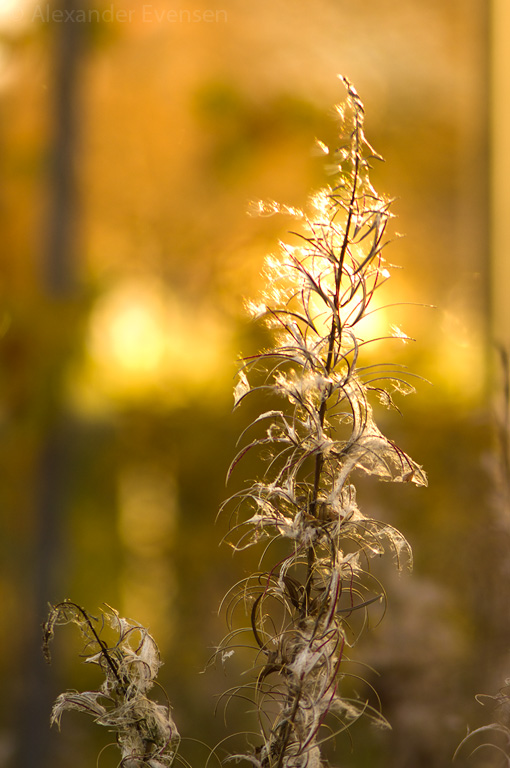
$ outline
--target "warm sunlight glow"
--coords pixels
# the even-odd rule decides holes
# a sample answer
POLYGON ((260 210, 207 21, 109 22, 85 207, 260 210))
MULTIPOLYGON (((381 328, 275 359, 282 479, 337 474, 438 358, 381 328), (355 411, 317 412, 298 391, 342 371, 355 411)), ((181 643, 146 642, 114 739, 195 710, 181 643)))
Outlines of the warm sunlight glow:
POLYGON ((133 373, 137 372, 157 373, 162 363, 165 350, 165 339, 162 332, 163 328, 162 318, 157 316, 161 313, 138 299, 138 303, 118 307, 118 313, 112 317, 109 330, 111 350, 116 361, 127 372, 133 373))
POLYGON ((111 366, 121 378, 127 376, 141 383, 151 380, 162 372, 166 346, 166 311, 160 291, 153 286, 146 285, 140 286, 129 285, 116 290, 104 297, 99 303, 92 317, 90 346, 93 357, 102 365, 111 366))
POLYGON ((101 393, 108 398, 136 400, 153 397, 172 403, 180 402, 198 389, 212 391, 214 382, 219 380, 227 368, 225 359, 232 355, 227 333, 216 313, 208 306, 190 306, 182 301, 160 281, 151 279, 127 281, 116 286, 99 300, 91 315, 87 347, 88 355, 87 370, 82 377, 88 385, 80 384, 82 395, 86 400, 85 390, 101 393))
POLYGON ((0 0, 0 29, 12 29, 24 26, 31 20, 31 15, 30 10, 34 4, 33 0, 0 0))

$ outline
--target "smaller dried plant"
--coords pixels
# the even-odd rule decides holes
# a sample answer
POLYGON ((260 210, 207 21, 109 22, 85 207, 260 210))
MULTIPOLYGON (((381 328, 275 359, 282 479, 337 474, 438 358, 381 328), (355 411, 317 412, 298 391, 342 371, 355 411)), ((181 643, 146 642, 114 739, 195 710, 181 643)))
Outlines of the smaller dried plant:
POLYGON ((99 666, 105 678, 99 689, 85 692, 68 691, 59 695, 53 707, 51 723, 59 726, 63 712, 67 710, 77 710, 91 715, 96 723, 115 733, 121 754, 120 767, 125 768, 166 768, 173 766, 180 738, 168 706, 159 704, 149 698, 147 694, 154 685, 161 663, 156 643, 145 628, 119 616, 115 609, 107 608, 98 619, 91 616, 82 608, 68 600, 52 607, 44 628, 44 650, 46 658, 50 660, 49 645, 57 625, 75 624, 83 637, 85 661, 99 666), (102 636, 106 625, 114 631, 115 643, 107 645, 102 636))
MULTIPOLYGON (((459 745, 454 755, 454 759, 466 754, 469 748, 469 757, 479 755, 482 751, 491 755, 490 767, 494 768, 498 766, 510 768, 510 679, 505 681, 505 686, 496 695, 478 694, 475 699, 484 706, 489 705, 493 712, 493 722, 468 732, 459 745)), ((478 763, 482 766, 487 763, 478 763)))
MULTIPOLYGON (((503 767, 510 768, 510 679, 509 677, 496 695, 479 694, 475 697, 477 701, 491 711, 492 722, 468 732, 457 748, 454 758, 465 756, 480 758, 481 753, 484 759, 489 756, 491 768, 503 767)), ((501 344, 496 348, 500 358, 502 381, 501 404, 495 418, 495 428, 497 440, 497 461, 494 471, 493 486, 496 490, 495 506, 500 516, 498 522, 506 539, 508 535, 508 525, 510 509, 510 358, 508 349, 501 344)), ((504 586, 500 586, 502 596, 506 595, 504 586)), ((477 765, 486 765, 479 761, 477 765)), ((500 585, 504 585, 503 578, 500 585)))

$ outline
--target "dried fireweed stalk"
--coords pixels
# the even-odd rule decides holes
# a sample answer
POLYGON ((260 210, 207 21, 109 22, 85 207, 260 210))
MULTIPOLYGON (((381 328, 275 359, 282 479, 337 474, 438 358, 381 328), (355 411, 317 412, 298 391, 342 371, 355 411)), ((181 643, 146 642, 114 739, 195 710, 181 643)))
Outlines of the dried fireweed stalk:
POLYGON ((509 694, 510 686, 510 679, 505 681, 505 686, 495 695, 479 694, 475 697, 480 704, 490 706, 494 718, 493 722, 468 732, 455 751, 454 760, 469 749, 469 758, 482 752, 490 753, 492 759, 491 766, 505 766, 510 767, 510 698, 509 694))
POLYGON ((93 618, 81 607, 69 601, 65 601, 52 607, 44 628, 44 649, 47 660, 50 661, 49 646, 56 626, 73 623, 79 628, 84 642, 86 662, 100 666, 105 679, 98 690, 80 692, 71 690, 59 695, 53 707, 51 723, 59 726, 63 712, 67 710, 77 710, 91 715, 96 723, 115 733, 121 754, 120 767, 125 768, 167 768, 174 765, 179 743, 179 734, 171 716, 168 706, 159 704, 149 698, 147 694, 153 686, 161 664, 158 648, 154 640, 145 628, 119 616, 113 608, 105 610, 100 619, 93 618), (112 629, 116 638, 114 645, 107 645, 101 634, 106 624, 112 629))
POLYGON ((252 575, 234 588, 225 599, 231 631, 219 650, 223 658, 244 641, 234 618, 239 608, 247 613, 256 651, 253 683, 230 691, 228 697, 253 698, 260 723, 260 737, 247 753, 229 758, 259 768, 319 768, 325 765, 320 746, 366 713, 385 725, 376 705, 356 694, 346 662, 348 647, 353 645, 367 620, 368 605, 383 598, 384 590, 370 574, 369 559, 390 549, 399 565, 411 561, 411 550, 403 535, 390 525, 365 516, 357 506, 353 474, 358 470, 385 480, 426 485, 426 477, 420 466, 381 432, 375 423, 371 399, 394 408, 393 395, 414 390, 395 366, 360 366, 361 351, 368 342, 362 335, 363 320, 374 310, 374 293, 390 276, 382 254, 391 201, 375 192, 369 180, 370 162, 378 157, 364 136, 364 106, 350 82, 343 78, 348 98, 338 111, 341 122, 340 147, 331 154, 335 183, 312 197, 306 213, 272 203, 256 206, 261 214, 281 211, 295 216, 300 223, 295 245, 281 245, 280 257, 268 259, 268 294, 251 307, 255 316, 264 318, 275 333, 275 347, 244 360, 234 394, 236 406, 254 393, 266 393, 275 406, 258 416, 242 435, 251 434, 232 463, 229 473, 248 452, 255 452, 265 464, 260 478, 225 502, 232 512, 230 541, 237 551, 261 542, 264 554, 274 545, 282 555, 270 570, 252 575))
MULTIPOLYGON (((491 766, 504 766, 510 768, 510 677, 496 695, 479 694, 475 697, 478 702, 490 710, 493 721, 468 732, 455 751, 454 758, 466 755, 480 757, 480 752, 485 757, 490 754, 491 766)), ((505 516, 510 510, 510 359, 508 349, 499 344, 497 350, 500 356, 502 377, 503 377, 501 412, 496 418, 496 432, 499 446, 497 470, 494 474, 494 485, 498 490, 497 505, 505 516)))

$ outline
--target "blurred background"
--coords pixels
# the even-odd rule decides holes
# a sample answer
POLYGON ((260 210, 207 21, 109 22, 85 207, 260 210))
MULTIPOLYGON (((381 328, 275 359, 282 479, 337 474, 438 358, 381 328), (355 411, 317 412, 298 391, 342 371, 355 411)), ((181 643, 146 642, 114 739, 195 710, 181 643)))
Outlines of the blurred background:
MULTIPOLYGON (((385 348, 383 353, 429 381, 401 405, 404 416, 380 413, 380 428, 428 470, 429 489, 368 483, 360 489, 364 513, 391 521, 409 538, 415 553, 414 574, 384 575, 389 598, 385 620, 365 636, 359 655, 380 674, 374 681, 393 731, 381 732, 360 724, 338 746, 330 765, 411 768, 447 766, 466 731, 492 719, 473 697, 480 692, 495 693, 510 674, 510 588, 504 369, 496 345, 509 343, 507 221, 509 205, 507 132, 509 128, 509 12, 506 0, 316 0, 313 4, 288 0, 205 0, 135 2, 0 0, 0 602, 0 768, 88 768, 111 738, 78 713, 64 715, 62 734, 48 728, 52 700, 62 689, 98 686, 99 678, 75 656, 81 646, 72 630, 61 630, 50 669, 42 662, 40 626, 48 603, 70 598, 96 613, 104 602, 151 628, 165 661, 161 677, 183 737, 215 744, 227 734, 254 725, 238 703, 230 706, 226 727, 218 694, 232 685, 243 666, 203 671, 226 626, 217 609, 224 592, 256 564, 256 555, 235 556, 220 542, 229 521, 215 519, 219 505, 249 474, 249 464, 239 467, 228 490, 224 480, 239 434, 250 418, 250 404, 232 414, 232 392, 238 356, 252 354, 265 343, 265 334, 248 319, 243 304, 260 292, 263 259, 293 225, 283 217, 248 217, 249 200, 269 199, 296 206, 328 181, 322 159, 312 152, 315 138, 335 146, 334 105, 345 97, 337 73, 350 77, 365 103, 367 139, 387 160, 374 169, 373 184, 395 199, 394 242, 385 253, 395 269, 385 301, 404 303, 380 314, 376 336, 396 324, 417 342, 385 348)), ((205 764, 206 750, 187 741, 183 748, 197 766, 205 764)), ((103 751, 98 766, 118 765, 114 748, 103 751)), ((366 361, 382 361, 376 344, 366 361)))

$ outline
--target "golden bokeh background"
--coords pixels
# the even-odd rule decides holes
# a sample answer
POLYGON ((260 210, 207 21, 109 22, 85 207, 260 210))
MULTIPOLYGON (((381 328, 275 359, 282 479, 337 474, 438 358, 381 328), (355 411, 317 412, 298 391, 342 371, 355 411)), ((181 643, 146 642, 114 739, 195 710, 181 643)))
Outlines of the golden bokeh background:
MULTIPOLYGON (((51 700, 64 688, 100 684, 75 658, 77 642, 70 631, 57 638, 54 666, 46 669, 40 651, 40 626, 48 604, 69 597, 93 611, 105 602, 152 629, 165 661, 161 676, 183 736, 214 744, 231 731, 253 726, 239 704, 230 705, 228 726, 214 703, 237 670, 203 669, 224 631, 224 617, 216 615, 222 594, 257 561, 219 546, 227 521, 215 522, 237 437, 249 420, 249 406, 232 415, 232 390, 238 355, 254 353, 266 339, 244 312, 245 301, 259 294, 263 261, 293 224, 283 216, 248 216, 250 200, 269 199, 296 206, 329 180, 322 159, 313 150, 315 139, 335 145, 334 105, 345 97, 337 73, 351 78, 365 103, 367 137, 387 161, 373 169, 376 189, 395 197, 395 242, 388 246, 387 260, 404 268, 392 272, 386 303, 371 331, 378 337, 401 327, 416 343, 382 345, 369 354, 388 356, 431 382, 402 404, 403 418, 380 414, 382 428, 425 467, 431 484, 427 490, 367 484, 359 490, 370 514, 392 520, 410 540, 417 560, 414 575, 385 576, 390 602, 384 622, 368 634, 363 658, 381 673, 375 683, 394 731, 383 734, 358 725, 330 758, 332 766, 446 767, 467 729, 488 721, 474 694, 496 691, 510 673, 508 513, 500 436, 504 421, 503 376, 495 344, 510 342, 507 289, 510 278, 506 238, 509 160, 507 151, 510 17, 506 0, 323 0, 191 1, 64 0, 60 3, 6 0, 0 3, 0 239, 0 546, 1 648, 0 768, 86 768, 110 739, 82 717, 67 715, 61 735, 48 729, 51 700)), ((105 750, 99 766, 116 766, 115 749, 105 750)), ((205 764, 204 751, 187 744, 196 766, 205 764)), ((249 466, 237 470, 232 484, 240 483, 249 466)))

